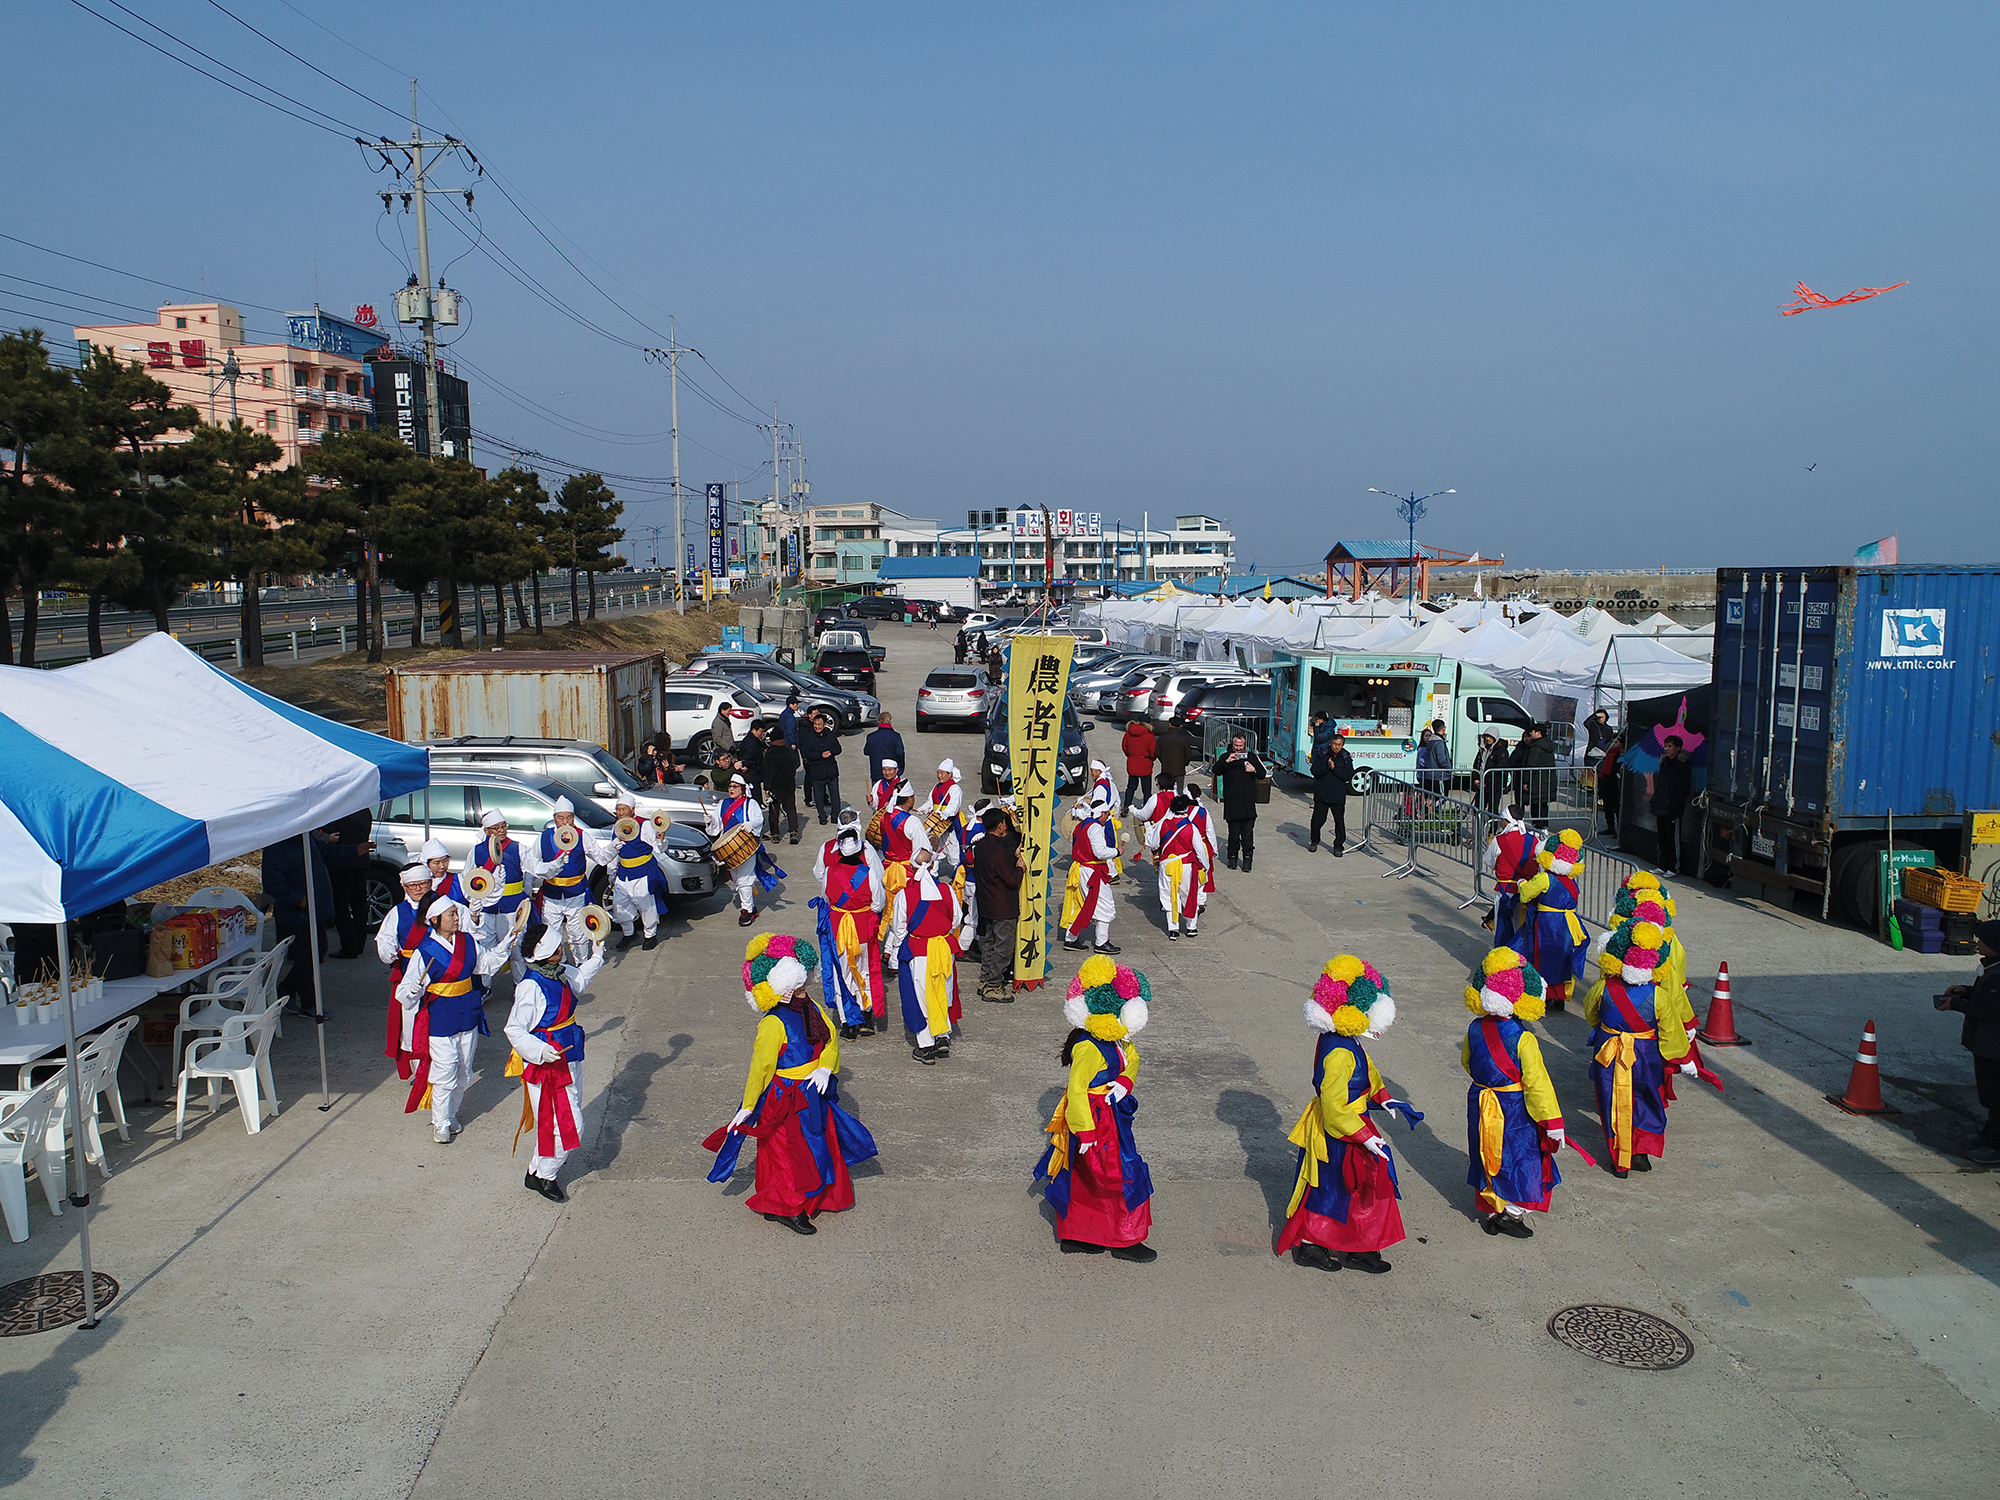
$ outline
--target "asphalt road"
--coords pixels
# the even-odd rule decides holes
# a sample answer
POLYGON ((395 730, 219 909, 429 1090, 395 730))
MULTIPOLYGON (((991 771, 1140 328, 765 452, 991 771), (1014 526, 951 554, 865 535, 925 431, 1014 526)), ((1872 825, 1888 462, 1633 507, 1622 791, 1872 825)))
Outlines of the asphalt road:
MULTIPOLYGON (((1127 880, 1114 935, 1155 986, 1154 1022, 1140 1039, 1138 1138, 1156 1182, 1153 1266, 1061 1255, 1030 1173, 1061 1078, 1059 996, 1075 962, 1058 954, 1056 986, 1003 1006, 970 1002, 966 1038, 939 1067, 920 1067, 895 1035, 845 1045, 841 1091, 883 1147, 856 1175, 857 1206, 805 1240, 743 1208, 751 1172, 717 1188, 698 1142, 735 1108, 754 1027, 739 980, 743 934, 719 900, 677 912, 659 949, 617 954, 586 1000, 585 1150, 563 1210, 522 1191, 504 1043, 483 1043, 462 1140, 434 1147, 381 1057, 382 970, 371 960, 332 967, 332 1111, 320 1115, 310 1037, 280 1043, 281 1119, 253 1140, 232 1108, 172 1143, 171 1116, 142 1113, 135 1143, 116 1146, 94 1233, 100 1262, 126 1285, 103 1330, 0 1340, 0 1480, 28 1493, 497 1496, 1472 1495, 1814 1497, 1991 1495, 2000 1408, 2000 1176, 1966 1172, 1952 1151, 1971 1127, 1969 1065, 1926 999, 1966 963, 1890 952, 1865 935, 1690 885, 1677 894, 1696 978, 1729 959, 1748 1049, 1709 1055, 1728 1093, 1682 1091, 1659 1169, 1621 1182, 1567 1158, 1554 1209, 1527 1243, 1481 1235, 1466 1184, 1461 984, 1485 940, 1452 883, 1384 880, 1385 860, 1304 853, 1305 805, 1283 788, 1261 815, 1255 875, 1225 874, 1199 939, 1167 945, 1156 905, 1127 880), (1398 1092, 1429 1113, 1414 1134, 1394 1125, 1407 1231, 1388 1276, 1307 1271, 1269 1253, 1294 1173, 1286 1135, 1308 1098, 1312 1043, 1299 1006, 1321 963, 1340 950, 1367 956, 1388 974, 1402 1017, 1371 1052, 1398 1092), (1678 1327, 1694 1352, 1680 1368, 1644 1372, 1598 1361, 1551 1338, 1550 1315, 1583 1302, 1640 1308, 1678 1327), (1878 1021, 1894 1121, 1852 1118, 1833 1109, 1864 1019, 1878 1021)), ((1572 1132, 1597 1147, 1581 1017, 1563 1014, 1539 1026, 1572 1132)), ((880 695, 901 719, 950 636, 894 626, 880 695)), ((0 1249, 0 1280, 76 1260, 70 1228, 34 1199, 33 1239, 0 1249)), ((788 878, 759 929, 810 933, 808 846, 779 846, 788 878)), ((968 761, 971 734, 912 735, 912 762, 968 761)))

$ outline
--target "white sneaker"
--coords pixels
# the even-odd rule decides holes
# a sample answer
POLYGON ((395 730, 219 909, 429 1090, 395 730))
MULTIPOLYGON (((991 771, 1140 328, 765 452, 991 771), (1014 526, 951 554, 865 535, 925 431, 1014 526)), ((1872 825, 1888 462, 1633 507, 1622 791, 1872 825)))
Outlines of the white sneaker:
POLYGON ((454 1139, 454 1133, 449 1125, 434 1128, 434 1141, 439 1144, 451 1144, 454 1139))

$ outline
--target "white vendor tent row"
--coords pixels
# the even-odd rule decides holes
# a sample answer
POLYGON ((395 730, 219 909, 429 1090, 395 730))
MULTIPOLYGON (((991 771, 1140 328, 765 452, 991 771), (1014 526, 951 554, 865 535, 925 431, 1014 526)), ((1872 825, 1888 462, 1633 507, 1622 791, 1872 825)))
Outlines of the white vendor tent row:
MULTIPOLYGON (((216 669, 165 634, 154 634, 112 655, 55 671, 0 667, 0 922, 56 925, 78 1186, 87 1189, 76 1089, 78 1058, 66 923, 161 882, 294 838, 358 809, 430 785, 428 752, 320 718, 257 691, 216 669)), ((87 1207, 79 1234, 90 1327, 96 1322, 87 1207)))

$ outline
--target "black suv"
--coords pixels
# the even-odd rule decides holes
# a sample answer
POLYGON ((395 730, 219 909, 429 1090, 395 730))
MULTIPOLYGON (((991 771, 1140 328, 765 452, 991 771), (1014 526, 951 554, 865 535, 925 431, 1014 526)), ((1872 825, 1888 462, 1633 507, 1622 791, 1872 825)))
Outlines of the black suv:
MULTIPOLYGON (((989 694, 980 772, 982 792, 989 797, 1011 789, 1010 731, 1005 689, 989 694)), ((1057 791, 1067 795, 1082 791, 1087 784, 1088 758, 1084 734, 1097 726, 1081 720, 1073 707, 1066 700, 1062 708, 1060 761, 1057 773, 1057 791)))
POLYGON ((878 595, 864 597, 851 601, 846 607, 847 616, 860 619, 903 620, 906 614, 906 601, 898 596, 878 595))
POLYGON ((873 694, 876 681, 873 659, 869 650, 836 647, 821 651, 815 663, 815 674, 837 686, 873 694))
MULTIPOLYGON (((1247 729, 1251 747, 1260 754, 1268 753, 1272 719, 1273 687, 1267 682, 1216 682, 1189 687, 1178 705, 1178 712, 1197 741, 1206 747, 1211 741, 1211 729, 1217 735, 1229 732, 1214 726, 1225 725, 1247 729)), ((1205 756, 1214 753, 1205 748, 1205 756)))

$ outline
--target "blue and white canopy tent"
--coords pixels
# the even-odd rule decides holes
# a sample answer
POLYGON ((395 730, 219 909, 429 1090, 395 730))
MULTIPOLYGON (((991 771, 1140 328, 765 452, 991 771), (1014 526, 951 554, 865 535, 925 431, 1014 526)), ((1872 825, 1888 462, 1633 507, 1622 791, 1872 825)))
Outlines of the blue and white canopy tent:
MULTIPOLYGON (((77 1089, 77 1044, 69 984, 67 921, 154 885, 310 831, 363 807, 430 785, 428 752, 300 711, 222 673, 166 635, 156 634, 110 656, 56 671, 0 667, 0 921, 54 924, 57 928, 76 1186, 88 1328, 97 1323, 88 1234, 88 1190, 77 1089)), ((316 996, 319 992, 316 942, 308 942, 316 996)), ((326 1092, 324 1039, 320 1046, 323 1097, 326 1092)))

